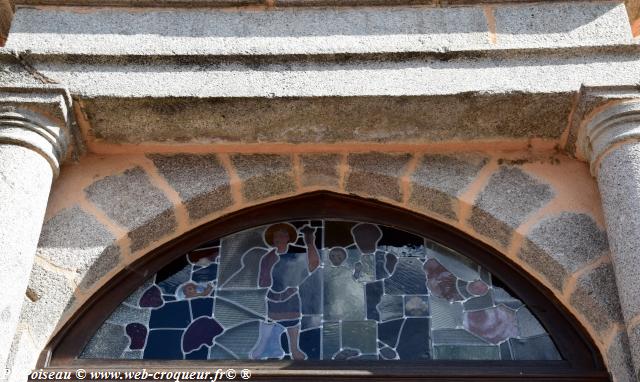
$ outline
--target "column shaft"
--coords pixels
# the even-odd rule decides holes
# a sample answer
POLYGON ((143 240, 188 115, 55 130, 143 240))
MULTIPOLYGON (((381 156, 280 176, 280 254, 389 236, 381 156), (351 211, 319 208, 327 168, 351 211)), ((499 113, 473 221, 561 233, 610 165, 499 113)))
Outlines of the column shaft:
POLYGON ((0 366, 5 364, 17 324, 29 277, 49 195, 53 173, 48 161, 43 156, 28 148, 15 145, 0 144, 0 296, 0 328, 0 366))
POLYGON ((640 142, 628 142, 615 147, 601 160, 597 178, 602 200, 618 290, 628 333, 630 337, 631 351, 637 376, 640 369, 640 336, 638 336, 638 324, 640 324, 640 142))
POLYGON ((68 141, 65 131, 41 116, 28 111, 6 108, 0 111, 0 368, 6 368, 12 341, 15 335, 36 251, 53 179, 57 176, 60 163, 66 154, 68 141))

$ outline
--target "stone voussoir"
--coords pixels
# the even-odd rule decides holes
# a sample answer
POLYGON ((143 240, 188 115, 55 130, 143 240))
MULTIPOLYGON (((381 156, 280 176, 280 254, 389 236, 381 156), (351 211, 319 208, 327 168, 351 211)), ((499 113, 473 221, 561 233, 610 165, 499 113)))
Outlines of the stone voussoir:
POLYGON ((411 158, 411 154, 396 154, 372 152, 370 153, 355 153, 348 156, 349 173, 348 173, 345 186, 347 192, 391 199, 400 202, 402 199, 402 194, 400 180, 404 174, 411 158))
POLYGON ((166 179, 170 186, 176 190, 186 206, 189 216, 192 220, 196 220, 234 204, 231 192, 230 179, 226 171, 215 154, 196 155, 192 154, 172 154, 166 155, 155 154, 148 155, 162 176, 166 179))
POLYGON ((488 157, 481 154, 472 153, 457 155, 427 154, 422 157, 415 171, 411 177, 411 195, 409 199, 409 204, 418 208, 433 212, 453 220, 457 219, 457 212, 459 208, 458 197, 476 177, 478 173, 488 161, 488 157))
POLYGON ((621 323, 623 319, 621 308, 615 281, 615 275, 611 263, 606 262, 600 265, 594 269, 582 275, 578 278, 576 288, 570 298, 570 304, 585 316, 594 329, 601 333, 608 329, 612 324, 621 323))
POLYGON ((74 302, 74 291, 68 280, 64 275, 52 272, 35 263, 31 271, 28 289, 34 297, 34 302, 30 299, 25 299, 23 305, 20 322, 29 324, 30 331, 37 346, 41 348, 43 347, 55 328, 60 318, 74 302))
POLYGON ((95 218, 75 204, 75 206, 62 210, 45 222, 41 234, 36 254, 57 266, 77 272, 80 279, 78 281, 81 287, 86 288, 94 284, 97 280, 116 267, 120 259, 120 250, 115 241, 115 236, 95 218))
POLYGON ((477 198, 472 209, 469 223, 475 231, 496 241, 506 248, 509 244, 514 230, 521 224, 533 213, 550 201, 555 196, 551 185, 544 183, 530 175, 517 166, 503 166, 491 175, 488 183, 477 198))
POLYGON ((235 154, 231 156, 231 161, 242 183, 242 193, 244 198, 249 201, 264 199, 269 197, 295 192, 295 186, 292 159, 291 155, 269 154, 235 154))
POLYGON ((591 216, 583 213, 562 212, 558 215, 546 218, 537 224, 528 234, 518 254, 520 258, 546 277, 557 290, 561 290, 568 276, 587 264, 608 253, 608 244, 605 230, 600 229, 591 216))
POLYGON ((331 187, 338 187, 340 180, 339 168, 340 160, 340 154, 304 154, 300 155, 301 175, 301 185, 304 187, 322 186, 331 187))
POLYGON ((131 241, 131 251, 135 251, 145 247, 151 243, 174 231, 177 226, 177 222, 173 205, 160 189, 153 185, 145 171, 140 167, 133 167, 120 174, 111 175, 98 180, 84 189, 87 198, 98 207, 111 219, 128 230, 128 235, 131 241))

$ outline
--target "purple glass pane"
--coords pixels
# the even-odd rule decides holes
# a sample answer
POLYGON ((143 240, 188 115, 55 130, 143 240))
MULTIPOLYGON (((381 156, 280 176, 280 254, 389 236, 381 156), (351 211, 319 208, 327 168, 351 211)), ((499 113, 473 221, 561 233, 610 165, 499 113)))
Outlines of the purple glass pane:
POLYGON ((147 308, 156 308, 162 306, 164 302, 162 298, 161 291, 157 286, 153 285, 147 289, 141 297, 139 303, 140 307, 147 308))
POLYGON ((130 339, 130 343, 129 348, 132 350, 136 350, 143 349, 145 345, 147 333, 147 328, 143 324, 137 323, 131 323, 126 326, 126 333, 130 339))

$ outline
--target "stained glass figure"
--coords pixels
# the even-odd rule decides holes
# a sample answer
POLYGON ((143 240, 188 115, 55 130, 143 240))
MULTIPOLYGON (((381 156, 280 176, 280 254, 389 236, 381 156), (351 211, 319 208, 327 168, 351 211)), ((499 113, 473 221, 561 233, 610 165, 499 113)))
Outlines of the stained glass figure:
POLYGON ((533 313, 485 269, 466 257, 436 242, 394 228, 371 223, 327 219, 323 220, 283 222, 254 228, 210 241, 176 259, 148 280, 121 304, 94 335, 81 354, 81 358, 125 359, 356 360, 420 360, 439 359, 494 360, 557 360, 562 359, 551 338, 533 313))

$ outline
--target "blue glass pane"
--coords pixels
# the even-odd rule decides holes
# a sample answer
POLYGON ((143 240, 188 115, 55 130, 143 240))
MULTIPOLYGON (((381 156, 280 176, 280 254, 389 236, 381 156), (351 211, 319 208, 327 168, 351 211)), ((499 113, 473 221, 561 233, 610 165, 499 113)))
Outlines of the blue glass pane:
POLYGON ((183 359, 183 354, 181 348, 181 342, 183 331, 181 330, 167 330, 160 329, 156 330, 151 330, 148 338, 143 357, 145 359, 183 359))
POLYGON ((430 354, 429 345, 430 327, 428 318, 407 318, 402 326, 397 349, 400 359, 408 360, 430 359, 430 354))
POLYGON ((251 351, 250 358, 258 360, 265 359, 281 359, 285 354, 281 341, 281 336, 285 333, 285 329, 282 325, 271 323, 260 322, 259 333, 259 337, 255 346, 251 351))
POLYGON ((300 345, 300 349, 305 353, 308 359, 320 359, 321 341, 321 332, 319 328, 317 329, 312 329, 301 332, 299 341, 300 345))
POLYGON ((186 328, 191 321, 191 315, 188 301, 177 301, 175 302, 168 302, 162 307, 152 311, 149 323, 149 328, 186 328))

